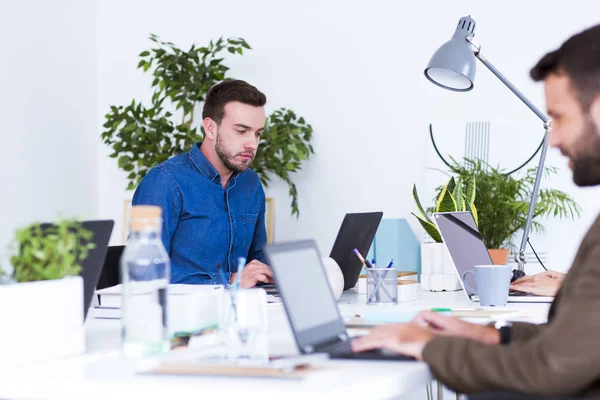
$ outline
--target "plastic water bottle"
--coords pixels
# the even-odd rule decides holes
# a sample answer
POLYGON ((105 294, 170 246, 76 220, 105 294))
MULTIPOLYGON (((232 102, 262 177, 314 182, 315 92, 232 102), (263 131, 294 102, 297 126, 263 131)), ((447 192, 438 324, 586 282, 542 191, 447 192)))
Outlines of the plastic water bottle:
POLYGON ((121 259, 121 270, 123 287, 122 306, 122 330, 123 350, 127 357, 136 358, 160 355, 170 351, 170 343, 168 335, 167 314, 167 290, 170 274, 170 260, 161 239, 162 209, 156 206, 135 206, 131 208, 130 219, 131 232, 128 243, 121 259))

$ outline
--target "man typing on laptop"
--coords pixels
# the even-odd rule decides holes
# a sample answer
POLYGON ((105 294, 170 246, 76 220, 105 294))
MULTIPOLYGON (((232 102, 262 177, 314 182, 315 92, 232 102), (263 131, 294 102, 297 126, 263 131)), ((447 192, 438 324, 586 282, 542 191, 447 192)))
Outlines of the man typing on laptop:
POLYGON ((237 261, 241 256, 249 261, 242 273, 240 284, 245 288, 254 286, 259 282, 272 282, 272 272, 265 263, 262 249, 266 242, 265 213, 265 194, 257 174, 250 167, 258 149, 261 135, 265 128, 265 110, 266 96, 255 87, 241 80, 227 80, 212 87, 207 95, 202 112, 204 133, 203 142, 194 144, 189 152, 178 155, 152 168, 140 183, 133 197, 133 205, 146 204, 160 206, 163 212, 162 240, 171 260, 171 283, 200 284, 222 284, 217 265, 222 266, 225 279, 232 283, 237 273, 237 261))
MULTIPOLYGON (((521 398, 522 394, 535 395, 600 397, 600 313, 600 217, 598 217, 583 240, 571 268, 559 290, 549 312, 547 323, 540 325, 518 323, 498 329, 488 326, 480 326, 431 313, 423 313, 407 325, 391 325, 375 329, 368 335, 353 341, 353 349, 359 351, 376 348, 383 348, 403 354, 411 355, 428 363, 434 375, 447 386, 461 393, 503 391, 484 398, 521 398)), ((574 182, 579 186, 600 185, 600 24, 567 40, 559 49, 544 56, 531 71, 532 78, 537 81, 544 80, 547 108, 554 122, 549 144, 568 156, 574 182)))
POLYGON ((510 288, 512 290, 530 293, 540 296, 548 296, 555 297, 565 278, 566 274, 559 272, 551 270, 529 276, 523 276, 511 284, 510 288))

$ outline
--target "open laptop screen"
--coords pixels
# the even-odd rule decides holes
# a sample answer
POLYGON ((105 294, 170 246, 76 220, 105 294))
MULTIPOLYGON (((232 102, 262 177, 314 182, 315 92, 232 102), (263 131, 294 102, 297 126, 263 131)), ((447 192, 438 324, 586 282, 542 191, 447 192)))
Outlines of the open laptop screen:
POLYGON ((269 264, 274 272, 277 285, 283 301, 293 330, 299 346, 319 344, 345 332, 345 327, 329 285, 315 242, 311 240, 268 245, 264 248, 269 264))
POLYGON ((342 272, 344 279, 344 290, 352 288, 356 285, 363 266, 361 261, 357 258, 353 251, 354 247, 362 254, 367 254, 372 244, 382 218, 384 212, 368 212, 366 213, 350 213, 346 214, 339 230, 330 254, 330 257, 336 261, 342 272))
MULTIPOLYGON (((454 263, 461 281, 464 273, 477 265, 491 265, 492 261, 485 244, 478 230, 471 212, 453 212, 451 213, 435 213, 434 217, 443 239, 454 263)), ((473 288, 477 289, 474 274, 468 274, 466 278, 467 283, 473 288)), ((470 295, 476 294, 471 291, 463 284, 465 291, 470 295)))

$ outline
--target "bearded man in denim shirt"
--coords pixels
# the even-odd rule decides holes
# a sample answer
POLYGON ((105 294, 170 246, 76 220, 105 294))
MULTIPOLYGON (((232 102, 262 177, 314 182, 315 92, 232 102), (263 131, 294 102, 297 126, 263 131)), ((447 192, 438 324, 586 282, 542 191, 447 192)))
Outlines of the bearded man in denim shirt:
POLYGON ((257 174, 249 167, 255 155, 265 123, 265 110, 266 96, 253 86, 241 80, 229 80, 216 85, 208 91, 202 114, 205 134, 203 142, 196 143, 189 152, 178 155, 152 168, 137 188, 133 198, 133 205, 158 205, 163 211, 162 239, 171 260, 171 283, 202 284, 219 284, 217 265, 221 265, 230 283, 234 281, 237 271, 237 257, 245 257, 249 262, 244 269, 241 278, 241 287, 253 287, 259 282, 272 282, 272 272, 264 262, 263 247, 266 243, 265 214, 265 194, 257 174))

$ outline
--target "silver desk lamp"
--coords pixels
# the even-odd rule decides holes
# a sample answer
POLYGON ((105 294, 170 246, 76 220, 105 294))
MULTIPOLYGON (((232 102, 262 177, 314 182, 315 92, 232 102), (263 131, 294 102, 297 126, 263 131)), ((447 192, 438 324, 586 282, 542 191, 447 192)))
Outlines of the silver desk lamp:
POLYGON ((475 22, 471 17, 467 16, 460 19, 454 34, 451 39, 440 47, 433 55, 424 73, 429 81, 445 89, 461 92, 473 90, 476 67, 476 57, 532 111, 542 120, 545 132, 541 154, 525 226, 519 250, 515 257, 518 267, 515 277, 525 276, 524 269, 526 261, 525 253, 532 221, 547 151, 551 127, 551 119, 543 113, 536 107, 481 54, 481 47, 473 40, 474 36, 475 22))

